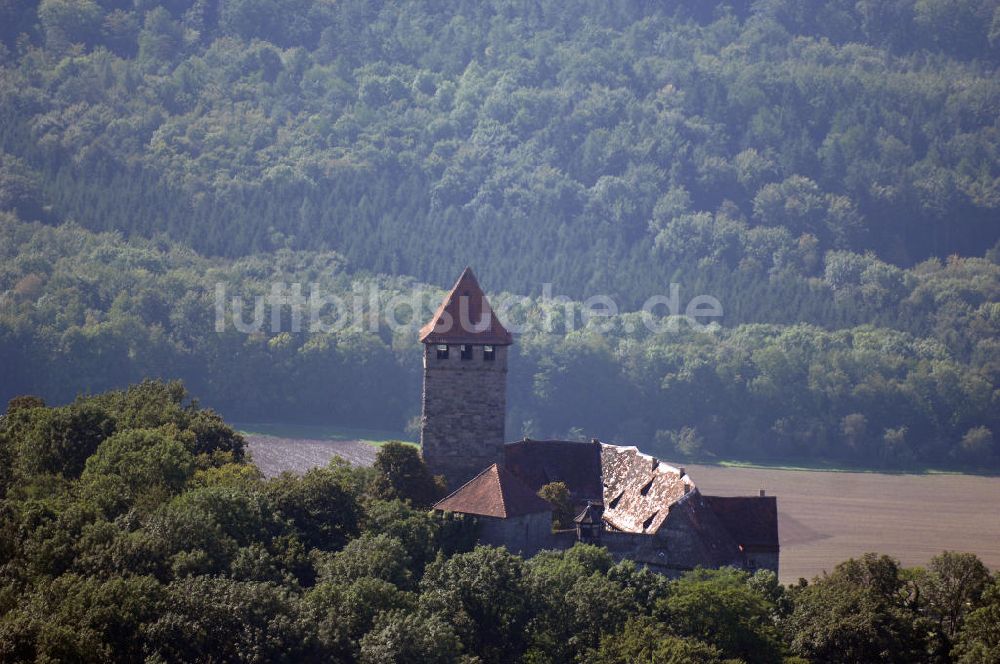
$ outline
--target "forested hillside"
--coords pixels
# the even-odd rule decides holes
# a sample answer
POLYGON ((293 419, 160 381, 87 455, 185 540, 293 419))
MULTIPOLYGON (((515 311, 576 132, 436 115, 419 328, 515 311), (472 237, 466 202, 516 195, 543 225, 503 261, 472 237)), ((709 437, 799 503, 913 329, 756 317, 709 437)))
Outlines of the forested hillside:
MULTIPOLYGON (((833 330, 805 323, 786 325, 751 323, 694 331, 685 323, 654 333, 635 312, 583 322, 582 308, 539 299, 522 301, 510 310, 508 323, 552 318, 553 330, 526 330, 514 344, 509 379, 508 436, 603 437, 671 456, 818 459, 893 467, 912 465, 997 467, 995 432, 1000 431, 1000 267, 995 260, 976 258, 927 261, 910 270, 900 270, 870 257, 843 252, 827 255, 824 277, 809 285, 808 298, 854 322, 833 330), (861 323, 865 319, 891 321, 896 326, 861 323)), ((167 240, 126 242, 112 234, 95 235, 75 226, 50 227, 0 215, 0 362, 4 367, 2 399, 21 393, 43 394, 54 403, 70 401, 78 391, 94 392, 155 376, 178 377, 231 417, 254 421, 309 421, 401 430, 420 410, 420 353, 416 329, 441 299, 441 291, 406 279, 350 274, 339 254, 288 250, 238 260, 208 259, 167 240), (239 332, 227 316, 223 332, 216 330, 216 283, 225 285, 228 295, 266 295, 274 283, 302 282, 345 298, 378 286, 380 301, 422 292, 425 309, 409 326, 394 329, 383 321, 371 328, 366 310, 342 329, 290 331, 289 308, 279 310, 280 331, 239 332)), ((261 320, 271 321, 273 307, 267 306, 261 320)), ((776 296, 796 294, 773 285, 776 296)), ((247 304, 240 318, 251 318, 247 304)))
POLYGON ((5 203, 57 220, 71 218, 88 228, 137 235, 165 233, 206 253, 234 256, 286 247, 336 249, 354 266, 443 284, 468 263, 496 288, 528 293, 551 281, 573 297, 611 291, 634 303, 705 266, 732 272, 747 289, 778 272, 814 276, 826 250, 870 251, 899 266, 950 253, 980 254, 1000 237, 1000 133, 997 126, 1000 103, 1000 11, 995 0, 902 0, 898 2, 782 0, 747 2, 393 2, 301 0, 149 1, 46 0, 3 4, 4 67, 0 87, 0 135, 5 203))
MULTIPOLYGON (((600 436, 696 457, 819 458, 892 466, 918 464, 998 467, 1000 387, 1000 8, 994 0, 683 2, 393 2, 302 0, 47 0, 0 3, 0 357, 0 398, 35 392, 56 403, 151 376, 180 378, 229 417, 313 421, 402 429, 419 408, 419 356, 411 333, 351 328, 334 333, 214 331, 214 286, 221 281, 234 293, 265 294, 273 281, 315 283, 337 294, 378 283, 390 295, 448 284, 469 264, 490 290, 538 296, 543 283, 576 299, 607 293, 627 312, 679 282, 685 300, 699 293, 719 298, 725 313, 711 332, 648 333, 629 312, 613 319, 610 329, 523 335, 512 365, 508 435, 600 436)), ((534 316, 549 306, 536 299, 520 311, 534 316)))
POLYGON ((264 480, 244 456, 244 441, 215 414, 198 407, 178 384, 148 382, 53 409, 27 397, 11 404, 0 420, 0 659, 5 662, 332 662, 449 664, 682 662, 688 664, 776 663, 781 662, 975 664, 997 660, 1000 582, 975 555, 944 551, 923 568, 903 569, 893 558, 871 554, 843 562, 828 574, 784 588, 771 571, 693 570, 675 581, 626 561, 616 563, 604 548, 580 544, 566 551, 545 551, 527 561, 503 548, 473 545, 476 525, 471 519, 426 512, 438 489, 413 447, 391 442, 381 448, 372 469, 339 464, 264 480))

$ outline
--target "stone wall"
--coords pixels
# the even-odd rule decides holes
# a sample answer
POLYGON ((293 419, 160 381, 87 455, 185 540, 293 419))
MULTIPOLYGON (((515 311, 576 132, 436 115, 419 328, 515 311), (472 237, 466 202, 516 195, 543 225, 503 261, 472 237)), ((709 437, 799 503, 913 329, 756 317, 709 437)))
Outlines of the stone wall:
POLYGON ((616 560, 629 559, 652 570, 675 577, 698 566, 709 567, 729 565, 752 572, 762 569, 778 572, 778 552, 750 552, 743 557, 735 557, 725 562, 708 560, 697 539, 688 525, 681 523, 669 523, 654 535, 605 531, 602 535, 601 545, 607 548, 616 560))
POLYGON ((566 544, 571 544, 575 537, 564 542, 554 537, 552 531, 552 515, 548 512, 537 513, 503 519, 488 517, 480 517, 479 543, 497 546, 504 546, 511 552, 528 558, 543 549, 556 548, 565 548, 566 544))
POLYGON ((484 360, 482 345, 472 345, 472 359, 461 360, 460 345, 450 345, 448 359, 437 359, 436 344, 425 344, 421 439, 423 456, 434 475, 444 475, 450 488, 457 488, 494 462, 501 461, 505 432, 507 357, 507 346, 494 346, 496 355, 493 361, 484 360))
POLYGON ((642 566, 648 567, 652 570, 672 576, 679 576, 687 567, 675 567, 669 556, 669 549, 665 540, 659 537, 652 535, 606 531, 602 534, 601 545, 607 548, 616 560, 629 559, 642 566))
POLYGON ((766 569, 778 574, 779 570, 779 553, 775 551, 758 551, 748 550, 745 556, 745 568, 751 572, 762 569, 766 569))

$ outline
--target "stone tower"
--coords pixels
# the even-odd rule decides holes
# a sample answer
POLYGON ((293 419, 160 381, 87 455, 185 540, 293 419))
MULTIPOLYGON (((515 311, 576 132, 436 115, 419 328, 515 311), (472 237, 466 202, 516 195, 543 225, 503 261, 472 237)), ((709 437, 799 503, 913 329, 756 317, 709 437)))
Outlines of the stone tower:
POLYGON ((422 454, 432 473, 444 476, 451 489, 460 486, 493 463, 500 461, 503 451, 506 402, 507 352, 513 338, 496 317, 470 268, 466 268, 428 323, 421 329, 419 338, 424 346, 424 365, 421 430, 422 454))

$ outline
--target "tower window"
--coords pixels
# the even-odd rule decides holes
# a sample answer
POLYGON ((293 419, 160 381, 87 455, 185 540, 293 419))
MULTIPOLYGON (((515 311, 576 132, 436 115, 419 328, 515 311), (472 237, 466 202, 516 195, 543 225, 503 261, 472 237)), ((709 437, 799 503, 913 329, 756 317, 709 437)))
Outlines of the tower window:
POLYGON ((472 346, 467 344, 462 344, 460 348, 461 350, 461 360, 471 360, 473 356, 472 346))
POLYGON ((495 347, 491 345, 485 345, 483 351, 483 357, 485 361, 493 361, 495 358, 495 347))
POLYGON ((448 359, 449 355, 449 348, 447 344, 441 344, 436 346, 436 351, 437 359, 442 360, 448 359))

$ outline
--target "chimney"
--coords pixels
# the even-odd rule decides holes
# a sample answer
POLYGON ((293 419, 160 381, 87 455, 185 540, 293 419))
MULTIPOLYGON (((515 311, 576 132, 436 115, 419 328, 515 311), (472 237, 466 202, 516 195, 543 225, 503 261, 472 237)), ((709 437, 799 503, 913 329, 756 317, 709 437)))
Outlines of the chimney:
POLYGON ((759 490, 759 497, 765 497, 765 491, 763 488, 759 490))

